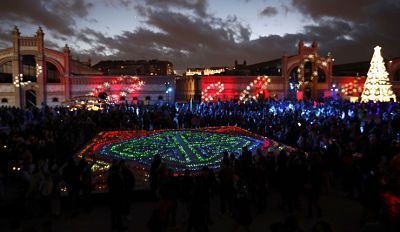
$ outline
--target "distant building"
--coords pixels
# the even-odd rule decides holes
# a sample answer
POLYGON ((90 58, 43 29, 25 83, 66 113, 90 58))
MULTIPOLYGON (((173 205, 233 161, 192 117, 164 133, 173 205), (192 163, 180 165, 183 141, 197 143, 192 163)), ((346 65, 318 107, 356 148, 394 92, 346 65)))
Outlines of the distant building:
POLYGON ((206 76, 211 75, 215 75, 223 73, 225 73, 227 69, 226 67, 212 67, 208 68, 188 68, 186 72, 185 71, 185 76, 190 76, 199 75, 197 76, 204 75, 206 76))
POLYGON ((103 75, 152 75, 150 76, 157 75, 174 75, 173 67, 172 63, 168 61, 150 60, 149 61, 143 60, 109 60, 105 61, 101 61, 91 67, 103 73, 103 75))

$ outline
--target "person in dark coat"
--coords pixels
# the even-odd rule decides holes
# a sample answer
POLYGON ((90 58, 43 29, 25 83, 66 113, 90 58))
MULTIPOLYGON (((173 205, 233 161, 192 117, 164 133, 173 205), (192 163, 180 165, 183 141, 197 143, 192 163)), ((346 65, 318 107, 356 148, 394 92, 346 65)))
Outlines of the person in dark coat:
POLYGON ((112 166, 109 171, 109 174, 107 182, 108 183, 110 203, 111 211, 111 215, 112 229, 120 231, 124 229, 122 218, 124 205, 125 204, 124 199, 125 189, 124 182, 120 166, 117 161, 114 161, 112 166))
POLYGON ((221 214, 225 214, 227 210, 227 206, 230 214, 232 211, 232 205, 234 190, 234 173, 233 169, 228 161, 225 161, 222 165, 222 167, 219 173, 220 187, 220 194, 221 214))
POLYGON ((135 187, 135 177, 133 173, 126 163, 125 160, 121 160, 119 164, 121 168, 121 172, 124 183, 124 196, 123 215, 128 218, 130 214, 132 201, 135 187))

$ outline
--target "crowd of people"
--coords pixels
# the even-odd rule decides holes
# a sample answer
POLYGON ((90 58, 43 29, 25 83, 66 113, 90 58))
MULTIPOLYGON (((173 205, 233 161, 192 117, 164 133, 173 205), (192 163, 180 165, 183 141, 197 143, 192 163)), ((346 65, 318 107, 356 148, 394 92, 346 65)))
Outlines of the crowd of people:
MULTIPOLYGON (((219 102, 194 104, 154 105, 150 106, 122 104, 110 105, 101 111, 80 109, 72 111, 63 107, 21 109, 6 107, 0 107, 0 205, 5 208, 13 204, 15 226, 23 218, 39 212, 50 212, 56 216, 60 214, 59 198, 64 188, 68 189, 68 194, 72 204, 67 204, 75 214, 79 207, 79 198, 91 196, 91 176, 90 165, 84 160, 75 159, 74 154, 98 132, 106 130, 133 129, 153 130, 172 128, 193 128, 213 126, 235 125, 297 148, 293 154, 275 154, 261 153, 251 157, 246 150, 240 158, 225 154, 219 172, 215 173, 206 167, 195 177, 188 174, 182 177, 171 178, 169 169, 158 160, 152 165, 150 181, 152 190, 160 199, 160 206, 150 219, 165 222, 157 225, 175 224, 174 214, 178 198, 186 205, 189 213, 188 226, 206 229, 212 219, 207 210, 211 197, 220 194, 221 213, 230 213, 240 226, 248 227, 251 222, 251 215, 248 200, 256 205, 255 212, 263 212, 267 206, 267 190, 271 188, 279 192, 289 214, 299 205, 299 195, 307 198, 309 215, 322 215, 323 211, 317 202, 322 188, 329 188, 332 184, 339 183, 348 196, 362 203, 366 212, 364 218, 366 222, 378 221, 391 226, 398 226, 400 193, 400 156, 400 106, 395 103, 374 103, 363 104, 337 101, 313 102, 281 101, 270 100, 243 104, 235 102, 219 102), (20 210, 25 211, 27 215, 21 215, 20 210), (156 215, 165 215, 162 220, 156 215)), ((119 177, 110 180, 109 184, 114 186, 114 196, 126 195, 125 190, 118 190, 118 181, 125 183, 125 177, 121 177, 123 162, 110 170, 110 176, 119 177)), ((296 220, 288 219, 286 224, 294 225, 296 220)), ((114 220, 118 227, 121 214, 114 220)))

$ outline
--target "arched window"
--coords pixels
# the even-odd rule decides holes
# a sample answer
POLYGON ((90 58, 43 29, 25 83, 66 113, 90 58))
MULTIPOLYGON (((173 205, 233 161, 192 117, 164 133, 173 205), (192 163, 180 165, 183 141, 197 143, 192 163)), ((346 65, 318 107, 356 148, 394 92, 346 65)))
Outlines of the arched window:
POLYGON ((12 83, 13 78, 12 75, 12 62, 10 61, 5 63, 1 65, 0 66, 0 83, 12 83))
POLYGON ((59 102, 59 99, 57 97, 53 97, 55 98, 52 98, 52 102, 59 102))
POLYGON ((2 98, 1 101, 1 103, 8 103, 8 99, 6 98, 2 98))
POLYGON ((51 63, 47 62, 46 61, 47 76, 46 74, 47 82, 48 83, 60 83, 61 81, 60 77, 60 73, 55 65, 51 63))

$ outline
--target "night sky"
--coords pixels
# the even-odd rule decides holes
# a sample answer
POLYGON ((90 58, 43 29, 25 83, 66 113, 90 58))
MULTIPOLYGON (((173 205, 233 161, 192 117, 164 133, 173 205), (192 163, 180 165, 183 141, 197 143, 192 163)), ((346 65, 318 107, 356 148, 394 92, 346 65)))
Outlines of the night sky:
POLYGON ((291 55, 296 53, 297 43, 301 38, 307 43, 317 40, 320 46, 320 56, 332 52, 336 63, 342 63, 369 60, 372 55, 374 45, 383 46, 383 54, 386 59, 400 56, 400 0, 282 0, 124 0, 1 0, 0 5, 0 49, 10 46, 10 31, 15 24, 19 27, 22 35, 33 35, 39 25, 43 27, 47 46, 58 50, 67 43, 71 47, 75 58, 86 59, 90 56, 94 62, 103 59, 154 59, 169 60, 173 62, 177 70, 183 70, 189 67, 201 67, 233 65, 235 58, 241 62, 245 59, 248 64, 279 58, 285 52, 291 55))

